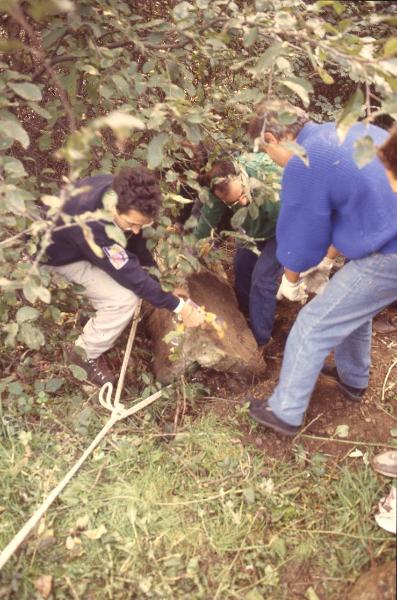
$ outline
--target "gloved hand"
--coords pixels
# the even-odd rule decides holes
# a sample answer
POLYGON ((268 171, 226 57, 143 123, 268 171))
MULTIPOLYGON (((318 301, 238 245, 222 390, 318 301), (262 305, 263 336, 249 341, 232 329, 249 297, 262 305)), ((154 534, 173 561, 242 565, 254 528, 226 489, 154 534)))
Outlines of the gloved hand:
POLYGON ((192 300, 188 299, 178 314, 178 315, 186 327, 197 327, 202 324, 205 320, 205 312, 196 304, 192 300))
POLYGON ((300 279, 295 283, 290 282, 287 278, 284 273, 276 296, 278 300, 281 300, 283 297, 291 301, 298 301, 303 304, 306 302, 308 295, 306 292, 306 287, 302 279, 300 279))
POLYGON ((328 283, 331 270, 334 264, 334 260, 331 259, 326 256, 319 264, 306 271, 301 273, 300 275, 304 282, 306 287, 307 292, 311 293, 320 294, 323 292, 326 285, 328 283))
POLYGON ((329 258, 326 255, 319 264, 305 271, 300 273, 300 277, 302 278, 306 277, 306 276, 319 271, 325 273, 329 275, 332 268, 334 264, 334 260, 329 258))

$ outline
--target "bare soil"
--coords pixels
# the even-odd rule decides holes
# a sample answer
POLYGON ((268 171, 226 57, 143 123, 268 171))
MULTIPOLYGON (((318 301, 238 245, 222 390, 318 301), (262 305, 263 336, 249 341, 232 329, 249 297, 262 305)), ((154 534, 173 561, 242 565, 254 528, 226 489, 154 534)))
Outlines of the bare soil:
MULTIPOLYGON (((372 363, 369 387, 364 397, 359 403, 346 399, 336 385, 320 376, 314 391, 306 418, 303 441, 306 449, 310 451, 321 451, 332 456, 338 457, 347 453, 360 442, 383 445, 390 443, 391 436, 390 431, 396 425, 396 421, 389 415, 391 405, 396 412, 396 387, 388 391, 392 384, 396 384, 397 367, 390 369, 397 356, 397 330, 386 333, 373 331, 372 363), (354 440, 350 445, 338 438, 334 441, 309 438, 305 435, 328 438, 333 436, 338 425, 347 425, 349 429, 347 440, 354 440)), ((201 371, 195 374, 194 379, 203 383, 219 401, 211 402, 208 408, 227 420, 236 411, 236 403, 244 404, 249 397, 264 398, 269 396, 277 383, 286 339, 300 308, 287 301, 279 303, 273 336, 274 341, 265 352, 267 364, 267 372, 265 377, 247 382, 231 375, 205 371, 201 371)), ((297 439, 290 440, 270 431, 269 429, 248 426, 241 424, 241 435, 245 443, 254 445, 270 456, 281 458, 288 458, 297 439)), ((397 311, 386 310, 377 317, 392 323, 397 320, 397 311)))

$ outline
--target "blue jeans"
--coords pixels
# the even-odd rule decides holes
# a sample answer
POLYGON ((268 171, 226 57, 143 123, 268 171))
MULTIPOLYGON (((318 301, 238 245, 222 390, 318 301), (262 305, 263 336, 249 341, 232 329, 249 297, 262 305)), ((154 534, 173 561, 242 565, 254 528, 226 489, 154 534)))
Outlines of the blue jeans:
POLYGON ((323 293, 312 300, 301 310, 287 340, 279 382, 268 402, 275 415, 285 422, 295 426, 301 424, 317 379, 326 358, 330 351, 335 350, 335 359, 338 375, 345 384, 358 388, 364 388, 368 385, 370 362, 372 319, 379 311, 397 299, 397 253, 387 255, 375 254, 359 260, 352 260, 331 278, 323 293))
POLYGON ((262 250, 259 257, 247 248, 241 247, 237 248, 234 262, 235 280, 235 288, 240 308, 245 314, 249 315, 251 327, 255 338, 259 345, 265 344, 270 339, 274 322, 276 303, 276 295, 278 287, 278 277, 281 273, 282 268, 276 257, 276 241, 274 237, 262 243, 262 250))

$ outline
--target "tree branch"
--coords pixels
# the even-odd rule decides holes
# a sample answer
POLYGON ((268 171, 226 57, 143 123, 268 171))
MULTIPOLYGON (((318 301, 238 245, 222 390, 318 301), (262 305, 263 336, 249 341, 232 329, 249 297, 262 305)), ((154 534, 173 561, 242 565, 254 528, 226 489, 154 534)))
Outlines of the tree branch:
POLYGON ((44 70, 48 73, 50 78, 53 83, 64 106, 71 132, 76 131, 76 123, 74 114, 67 95, 64 89, 61 85, 56 74, 52 68, 51 63, 47 63, 46 55, 43 48, 41 41, 38 37, 33 29, 28 22, 19 4, 17 2, 10 12, 12 17, 26 32, 30 41, 30 49, 33 55, 37 57, 44 65, 44 70))
MULTIPOLYGON (((45 59, 42 66, 35 71, 32 77, 32 81, 39 79, 43 74, 47 70, 53 66, 60 63, 75 60, 76 56, 69 54, 58 56, 54 56, 45 59)), ((185 36, 185 39, 178 42, 163 44, 146 44, 146 48, 150 50, 169 50, 182 49, 190 43, 194 43, 194 40, 190 36, 186 36, 182 30, 181 34, 185 36)), ((113 49, 131 46, 136 46, 135 42, 131 40, 120 42, 114 42, 104 45, 99 45, 98 48, 113 49)), ((224 18, 218 17, 204 24, 197 30, 199 34, 219 23, 224 23, 224 18)), ((105 36, 112 33, 120 33, 118 32, 108 32, 95 40, 96 45, 105 36)), ((78 58, 86 58, 86 56, 81 56, 78 58)))

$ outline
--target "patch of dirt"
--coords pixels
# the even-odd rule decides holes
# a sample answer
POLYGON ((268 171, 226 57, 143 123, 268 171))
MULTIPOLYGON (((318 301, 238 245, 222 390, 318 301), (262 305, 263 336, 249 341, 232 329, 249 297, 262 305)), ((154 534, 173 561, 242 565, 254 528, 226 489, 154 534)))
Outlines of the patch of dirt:
POLYGON ((396 571, 394 562, 389 562, 379 566, 375 567, 364 573, 359 577, 351 589, 346 593, 345 600, 391 600, 395 599, 396 585, 396 571))
MULTIPOLYGON (((397 332, 381 333, 373 331, 373 339, 371 375, 368 390, 360 403, 346 399, 336 385, 320 376, 314 391, 305 423, 304 435, 328 438, 332 437, 338 425, 348 425, 347 440, 376 444, 390 444, 390 429, 396 426, 396 422, 387 412, 386 407, 396 403, 396 389, 386 391, 382 400, 382 392, 386 376, 397 354, 397 332)), ((196 373, 192 379, 200 382, 211 390, 211 394, 220 400, 209 403, 208 409, 225 419, 235 414, 236 404, 244 404, 249 397, 264 398, 269 396, 277 383, 286 339, 300 308, 286 301, 279 304, 273 337, 274 341, 269 348, 265 350, 268 367, 265 379, 254 379, 250 382, 225 374, 202 371, 196 373)), ((241 433, 243 443, 254 445, 270 456, 278 458, 287 458, 291 454, 297 438, 291 439, 280 436, 265 428, 245 424, 242 418, 241 433)), ((300 440, 309 452, 320 451, 335 457, 344 455, 354 448, 355 444, 350 445, 339 438, 333 441, 301 437, 300 440)), ((391 384, 396 384, 396 367, 389 373, 386 389, 391 384)), ((385 310, 379 317, 394 320, 395 311, 385 310)))

